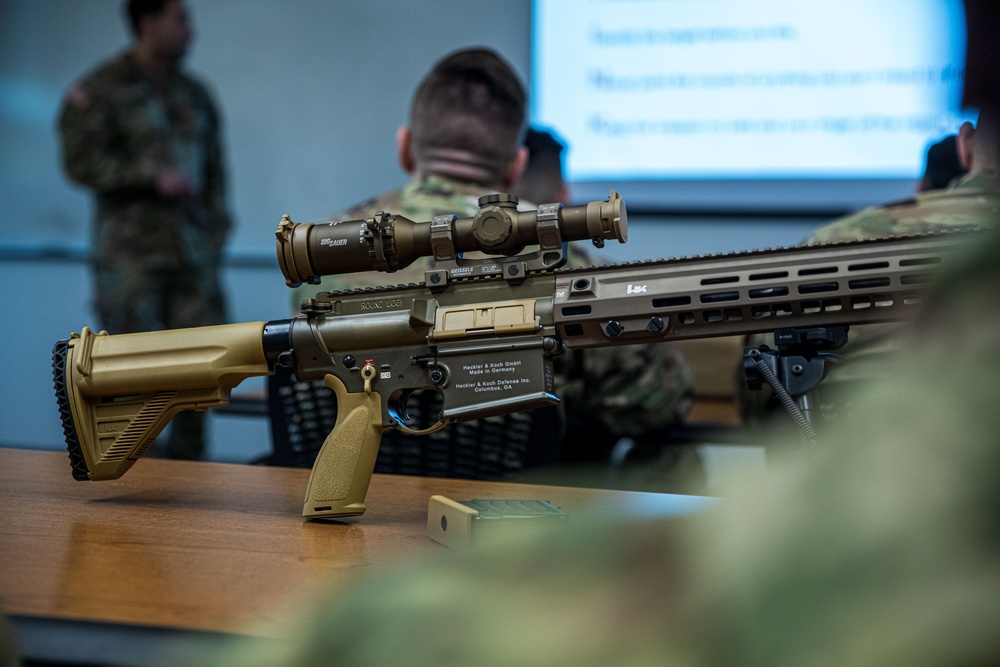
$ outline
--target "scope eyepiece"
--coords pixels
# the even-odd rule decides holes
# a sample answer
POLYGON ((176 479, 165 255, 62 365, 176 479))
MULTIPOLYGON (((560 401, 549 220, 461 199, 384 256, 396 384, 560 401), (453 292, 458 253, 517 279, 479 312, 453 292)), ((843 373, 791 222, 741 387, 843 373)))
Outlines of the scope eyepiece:
POLYGON ((422 257, 440 257, 442 237, 447 239, 447 247, 457 253, 476 251, 502 256, 518 255, 528 246, 545 244, 548 231, 555 226, 561 241, 591 240, 600 247, 606 239, 615 239, 623 243, 627 241, 627 216, 625 204, 618 193, 612 189, 608 200, 568 207, 557 204, 546 204, 533 211, 517 211, 518 199, 515 195, 500 193, 485 195, 479 199, 480 210, 472 217, 438 216, 429 222, 414 222, 402 216, 380 212, 369 219, 317 224, 297 224, 285 214, 276 230, 278 262, 289 286, 318 283, 321 276, 375 270, 391 273, 405 267, 422 257))

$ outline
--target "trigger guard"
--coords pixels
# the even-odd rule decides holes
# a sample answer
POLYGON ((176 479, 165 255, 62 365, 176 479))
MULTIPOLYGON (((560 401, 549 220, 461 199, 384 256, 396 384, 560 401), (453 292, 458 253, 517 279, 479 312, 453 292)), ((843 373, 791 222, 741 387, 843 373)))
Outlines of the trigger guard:
POLYGON ((435 424, 425 429, 413 429, 408 426, 397 418, 393 416, 393 419, 396 423, 396 428, 404 433, 412 435, 425 435, 436 432, 445 426, 447 422, 440 420, 435 424))
POLYGON ((409 435, 425 435, 436 432, 444 427, 449 422, 439 419, 435 424, 423 429, 416 429, 408 426, 404 420, 409 418, 406 408, 406 401, 412 395, 413 391, 405 391, 396 397, 396 401, 392 403, 393 408, 388 410, 389 415, 398 430, 409 435))

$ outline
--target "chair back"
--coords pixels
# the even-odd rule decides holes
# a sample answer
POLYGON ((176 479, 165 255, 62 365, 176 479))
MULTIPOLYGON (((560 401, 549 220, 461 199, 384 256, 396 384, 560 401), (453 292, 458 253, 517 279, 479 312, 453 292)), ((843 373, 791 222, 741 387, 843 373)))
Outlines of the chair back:
MULTIPOLYGON (((499 479, 511 477, 528 467, 554 461, 561 441, 562 427, 557 408, 552 407, 451 424, 427 436, 414 436, 395 429, 388 429, 383 433, 374 472, 383 473, 474 479, 499 479)), ((278 367, 268 382, 268 399, 272 433, 273 452, 268 464, 295 467, 311 467, 325 439, 336 423, 337 403, 335 394, 321 381, 298 381, 289 369, 278 367)), ((414 428, 425 428, 435 423, 441 408, 441 395, 434 391, 416 392, 407 404, 407 412, 414 428)))

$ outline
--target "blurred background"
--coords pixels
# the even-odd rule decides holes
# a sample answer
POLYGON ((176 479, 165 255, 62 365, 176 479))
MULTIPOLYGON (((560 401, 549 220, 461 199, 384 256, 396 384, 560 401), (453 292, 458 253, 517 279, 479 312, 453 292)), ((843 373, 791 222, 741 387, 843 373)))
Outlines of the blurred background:
MULTIPOLYGON (((300 223, 320 220, 365 198, 403 185, 408 179, 396 162, 395 131, 405 123, 414 85, 439 57, 462 46, 487 45, 505 56, 532 88, 534 118, 558 118, 565 110, 537 104, 545 93, 537 84, 559 78, 559 62, 543 68, 533 50, 554 42, 532 31, 542 13, 576 6, 560 2, 435 0, 419 3, 401 0, 323 2, 319 0, 188 0, 197 36, 186 67, 213 90, 223 118, 229 180, 229 203, 236 227, 227 252, 224 279, 230 295, 232 321, 271 320, 291 315, 290 294, 274 261, 274 230, 283 213, 300 223)), ((8 377, 0 386, 0 446, 62 449, 62 438, 51 387, 50 355, 53 342, 95 322, 87 261, 92 202, 86 192, 67 181, 60 166, 55 125, 61 98, 75 79, 129 43, 119 0, 0 0, 0 239, 0 343, 8 377)), ((728 189, 714 189, 712 177, 695 181, 624 178, 618 187, 628 204, 632 187, 639 205, 630 207, 630 244, 606 249, 609 262, 796 244, 827 220, 871 204, 910 194, 919 175, 924 141, 905 158, 905 172, 859 181, 842 172, 840 181, 859 184, 848 193, 833 183, 786 174, 777 190, 767 176, 739 173, 726 181, 728 189), (763 187, 767 197, 749 196, 763 187)), ((211 412, 212 460, 250 461, 271 451, 267 421, 211 412)), ((576 202, 606 197, 593 188, 616 184, 613 174, 570 185, 576 202)), ((611 11, 616 3, 589 0, 580 4, 596 16, 611 11)), ((953 120, 946 118, 920 129, 929 141, 953 120)), ((260 379, 246 383, 248 392, 264 386, 260 379)))

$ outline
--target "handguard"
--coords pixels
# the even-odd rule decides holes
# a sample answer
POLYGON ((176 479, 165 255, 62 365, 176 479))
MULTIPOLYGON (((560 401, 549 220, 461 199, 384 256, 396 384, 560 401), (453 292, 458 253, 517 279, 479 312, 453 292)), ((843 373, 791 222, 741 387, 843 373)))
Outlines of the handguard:
POLYGON ((325 375, 325 384, 336 393, 338 409, 337 421, 334 428, 324 441, 311 471, 303 507, 303 516, 309 518, 349 517, 363 514, 366 508, 364 501, 375 464, 383 431, 381 394, 371 390, 371 381, 377 371, 370 363, 362 369, 361 374, 365 381, 365 390, 351 394, 340 379, 331 374, 325 375))

